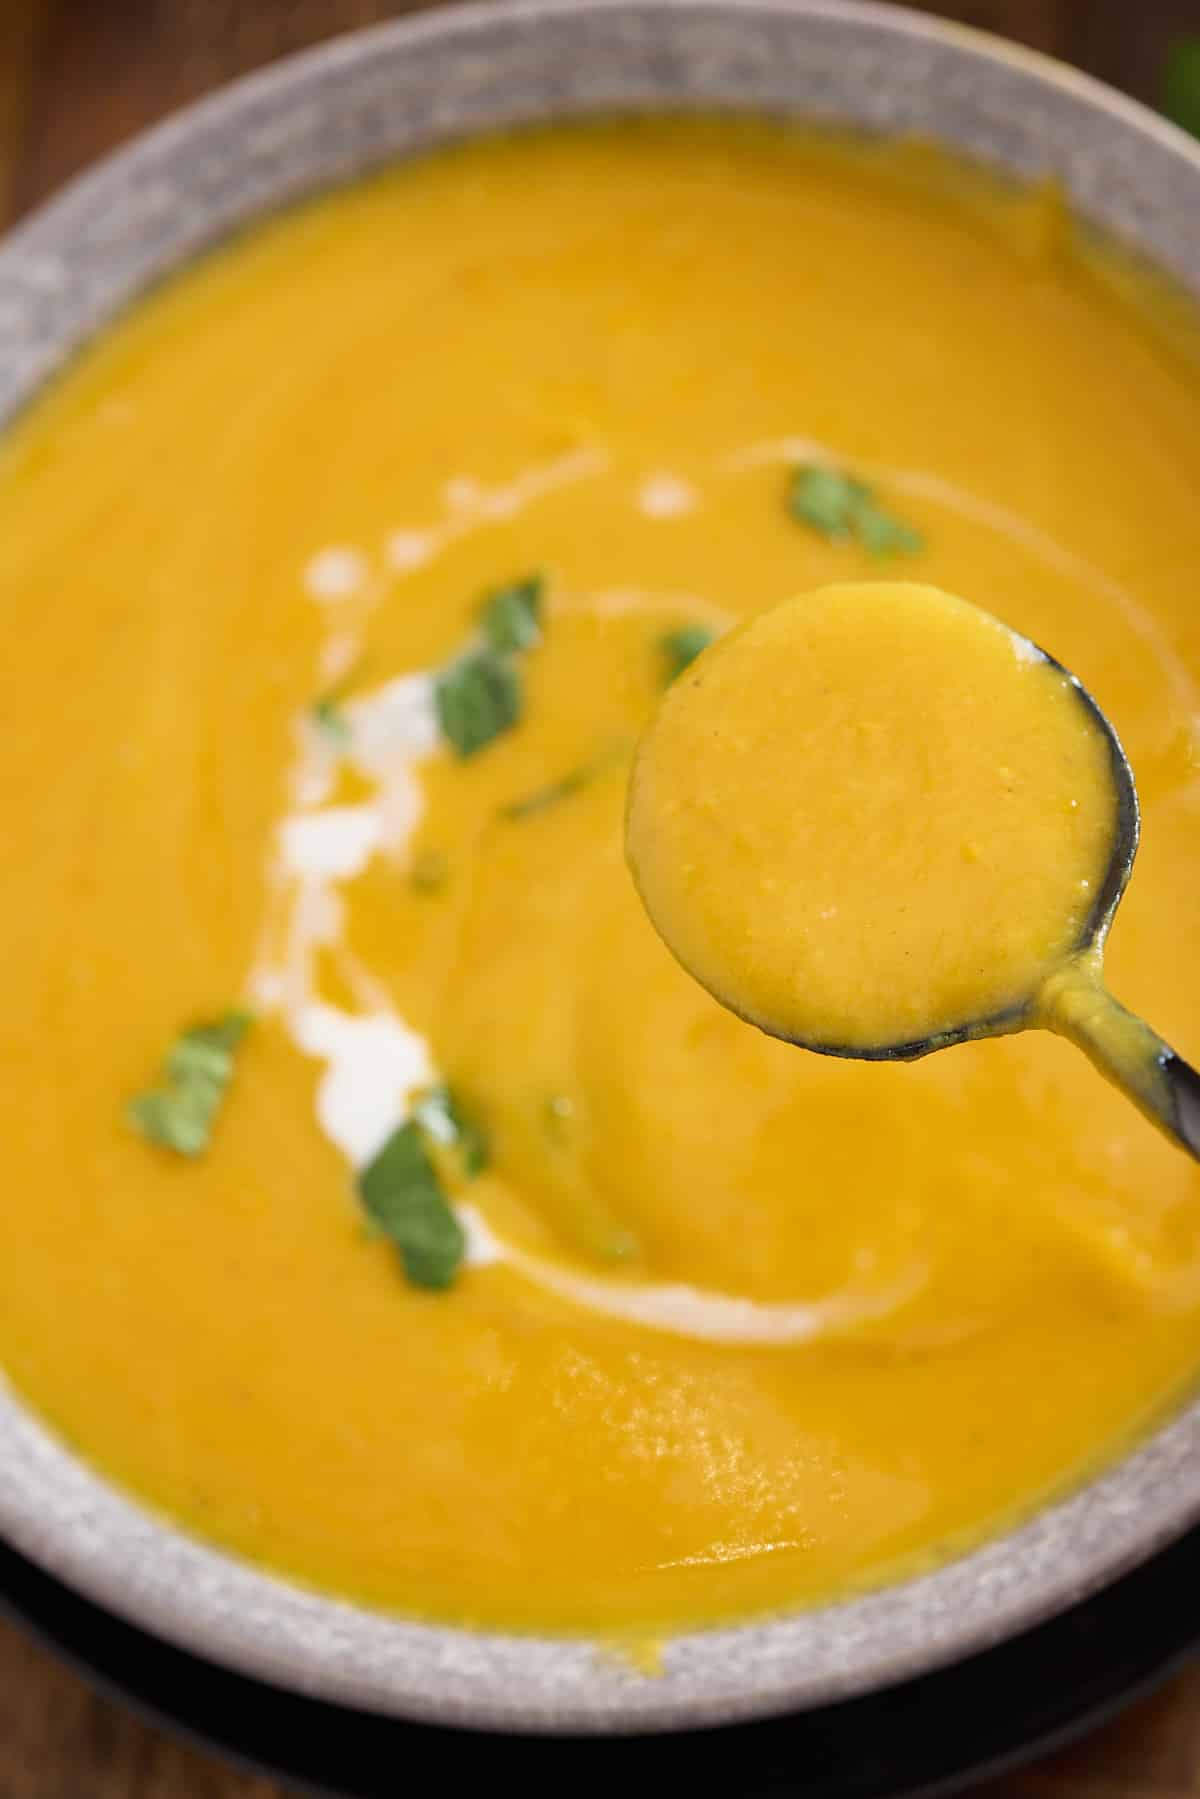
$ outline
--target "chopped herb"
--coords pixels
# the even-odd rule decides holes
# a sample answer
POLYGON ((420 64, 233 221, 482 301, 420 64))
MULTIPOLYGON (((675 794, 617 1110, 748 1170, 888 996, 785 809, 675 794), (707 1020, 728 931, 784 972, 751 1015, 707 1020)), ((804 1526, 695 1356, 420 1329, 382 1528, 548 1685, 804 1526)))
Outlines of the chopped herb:
POLYGON ((150 1142, 193 1158, 208 1148, 214 1126, 235 1068, 235 1053, 252 1020, 247 1012, 232 1010, 217 1020, 190 1028, 179 1036, 165 1059, 163 1084, 132 1099, 127 1110, 128 1121, 150 1142))
POLYGON ((714 634, 704 627, 692 625, 683 627, 659 638, 659 647, 665 660, 666 667, 665 682, 669 685, 707 648, 714 638, 714 634))
POLYGON ((465 1177, 473 1179, 487 1167, 490 1157, 489 1141, 483 1127, 464 1105, 460 1096, 447 1085, 442 1084, 430 1090, 416 1105, 414 1116, 419 1128, 435 1143, 455 1151, 465 1177))
POLYGON ((463 1230, 443 1191, 415 1118, 397 1129, 358 1178, 359 1193, 371 1221, 398 1246, 408 1279, 415 1285, 434 1290, 449 1288, 466 1251, 463 1230))
POLYGON ((574 795, 611 767, 625 759, 630 752, 630 743, 618 740, 593 760, 574 769, 544 786, 501 808, 499 815, 503 820, 518 821, 537 814, 574 795))
POLYGON ((317 728, 335 745, 340 748, 345 747, 351 739, 351 732, 348 720, 343 712, 339 696, 332 692, 318 699, 312 706, 310 715, 317 728))
POLYGON ((487 597, 481 612, 481 625, 486 638, 493 649, 501 653, 519 652, 536 646, 541 638, 541 612, 544 584, 541 575, 535 575, 496 591, 487 597))
POLYGON ((521 713, 521 689, 517 671, 491 648, 475 651, 451 666, 436 680, 435 701, 442 733, 462 758, 471 756, 518 723, 521 713))
POLYGON ((541 641, 542 577, 533 576, 492 593, 483 603, 480 621, 485 644, 460 658, 440 675, 435 686, 435 701, 441 732, 462 758, 472 755, 519 722, 522 708, 521 681, 511 658, 541 641))
POLYGON ((854 533, 854 522, 859 508, 870 500, 870 488, 832 469, 817 467, 807 467, 795 470, 789 497, 789 507, 793 516, 833 540, 848 540, 854 533))
POLYGON ((449 871, 447 860, 439 851, 426 850, 416 856, 409 870, 409 882, 414 891, 423 895, 432 895, 442 890, 448 881, 449 871))
POLYGON ((920 534, 911 527, 868 504, 860 511, 857 521, 857 531, 862 545, 871 555, 879 557, 895 554, 917 554, 923 547, 923 540, 920 534))
POLYGON ((1200 37, 1193 36, 1180 39, 1169 52, 1163 75, 1162 110, 1172 121, 1200 138, 1200 37))
POLYGON ((365 658, 360 654, 347 673, 312 704, 309 715, 314 725, 338 748, 345 748, 352 739, 352 730, 344 709, 345 700, 353 687, 362 677, 365 658))
POLYGON ((429 1090, 417 1101, 412 1118, 396 1130, 358 1178, 359 1193, 372 1225, 398 1245, 408 1279, 415 1285, 440 1291, 450 1286, 465 1253, 464 1233, 443 1187, 439 1171, 446 1157, 454 1158, 448 1177, 474 1178, 488 1165, 489 1149, 486 1133, 451 1088, 443 1084, 429 1090))
POLYGON ((924 546, 919 532, 879 508, 873 488, 835 469, 809 465, 793 472, 787 504, 793 517, 835 542, 856 541, 872 555, 914 554, 924 546))
POLYGON ((557 780, 501 808, 500 817, 515 821, 534 815, 551 807, 582 789, 594 778, 597 769, 590 765, 571 771, 557 780))

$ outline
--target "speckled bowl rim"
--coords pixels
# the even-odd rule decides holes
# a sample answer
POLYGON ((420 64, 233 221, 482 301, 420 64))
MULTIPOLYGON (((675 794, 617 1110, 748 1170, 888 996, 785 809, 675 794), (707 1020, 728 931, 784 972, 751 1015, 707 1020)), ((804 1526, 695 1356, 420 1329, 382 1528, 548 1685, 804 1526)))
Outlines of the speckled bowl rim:
MULTIPOLYGON (((99 164, 12 234, 0 250, 0 420, 9 418, 78 344, 156 278, 260 213, 397 156, 487 127, 596 111, 715 107, 798 114, 884 131, 925 130, 1019 176, 1055 171, 1081 211, 1200 293, 1200 147, 1135 103, 1066 68, 978 33, 887 6, 832 0, 496 0, 424 14, 341 39, 242 81, 189 109, 99 164)), ((0 1532, 24 1555, 100 1604, 194 1653, 293 1690, 365 1709, 451 1724, 541 1732, 673 1729, 745 1719, 834 1700, 894 1683, 984 1648, 1067 1607, 1150 1556, 1200 1517, 1200 1399, 1186 1406, 1121 1463, 1009 1534, 928 1574, 847 1602, 747 1626, 686 1635, 669 1645, 661 1678, 641 1678, 582 1641, 475 1633, 402 1621, 291 1586, 186 1536, 96 1476, 6 1389, 0 1388, 0 1532)))

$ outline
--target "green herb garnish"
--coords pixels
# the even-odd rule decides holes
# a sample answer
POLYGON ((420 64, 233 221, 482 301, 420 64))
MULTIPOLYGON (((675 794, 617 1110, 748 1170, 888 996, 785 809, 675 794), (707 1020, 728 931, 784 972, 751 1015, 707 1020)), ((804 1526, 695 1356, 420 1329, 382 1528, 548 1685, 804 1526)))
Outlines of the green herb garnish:
POLYGON ((443 1188, 438 1162, 448 1156, 454 1159, 449 1173, 470 1179, 482 1172, 490 1159, 486 1132, 450 1087, 441 1083, 420 1097, 410 1120, 396 1130, 358 1178, 358 1190, 372 1224, 399 1247, 407 1278, 415 1285, 440 1291, 451 1285, 465 1251, 465 1235, 443 1188))
POLYGON ((466 1249, 462 1228, 442 1188, 415 1118, 397 1129, 358 1178, 358 1191, 371 1221, 399 1247, 407 1278, 416 1285, 437 1291, 450 1287, 466 1249))
POLYGON ((345 701, 363 675, 365 658, 360 655, 355 660, 349 671, 314 702, 309 710, 309 717, 320 732, 337 748, 344 749, 350 743, 353 733, 344 709, 345 701))
POLYGON ((415 1109, 414 1118, 419 1127, 434 1144, 454 1150, 466 1178, 474 1178, 487 1167, 490 1157, 489 1141, 483 1126, 449 1085, 442 1084, 432 1089, 420 1099, 415 1109))
POLYGON ((829 468, 806 467, 795 470, 789 495, 789 508, 793 516, 833 540, 848 540, 855 535, 855 522, 862 506, 870 502, 871 493, 867 486, 829 468))
POLYGON ((442 733, 461 757, 468 758, 514 726, 521 716, 522 700, 519 676, 511 664, 491 648, 483 648, 468 655, 443 672, 436 682, 435 703, 442 733))
POLYGON ((660 638, 658 643, 666 665, 665 684, 669 685, 689 666, 714 639, 714 633, 702 626, 694 625, 683 627, 660 638))
POLYGON ((532 576, 491 593, 483 603, 479 618, 484 644, 460 658, 440 675, 435 685, 435 702, 442 734, 462 757, 471 756, 518 723, 522 712, 521 680, 512 660, 516 654, 535 646, 541 639, 541 603, 544 584, 541 576, 532 576))
POLYGON ((560 778, 501 808, 500 817, 514 822, 532 816, 549 808, 578 792, 594 778, 596 771, 595 766, 585 766, 571 771, 560 778))
POLYGON ((1169 52, 1164 70, 1162 94, 1162 110, 1173 122, 1200 138, 1200 36, 1180 39, 1169 52))
POLYGON ((916 530, 884 511, 877 503, 873 488, 835 469, 809 465, 793 471, 787 504, 792 516, 834 542, 856 541, 872 555, 914 554, 923 548, 923 538, 916 530))
POLYGON ((490 646, 500 653, 520 652, 536 646, 541 638, 541 609, 545 582, 540 575, 535 575, 496 591, 485 600, 480 617, 481 627, 490 646))
POLYGON ((330 692, 317 700, 311 708, 310 715, 317 728, 337 747, 343 748, 350 742, 351 734, 349 723, 342 709, 340 698, 336 693, 330 692))
POLYGON ((858 537, 863 546, 871 555, 879 557, 895 554, 917 554, 924 546, 923 539, 919 533, 906 524, 875 508, 873 504, 867 504, 859 512, 856 523, 858 537))
POLYGON ((631 746, 628 742, 618 741, 593 760, 569 771, 557 779, 502 807, 499 814, 502 819, 518 821, 542 812, 577 793, 610 768, 622 761, 629 755, 631 746))
POLYGON ((236 1050, 252 1021, 249 1013, 233 1009, 217 1020, 192 1027, 180 1035, 165 1058, 163 1084, 132 1099, 126 1111, 130 1123, 150 1142, 192 1158, 208 1148, 214 1126, 234 1071, 236 1050))

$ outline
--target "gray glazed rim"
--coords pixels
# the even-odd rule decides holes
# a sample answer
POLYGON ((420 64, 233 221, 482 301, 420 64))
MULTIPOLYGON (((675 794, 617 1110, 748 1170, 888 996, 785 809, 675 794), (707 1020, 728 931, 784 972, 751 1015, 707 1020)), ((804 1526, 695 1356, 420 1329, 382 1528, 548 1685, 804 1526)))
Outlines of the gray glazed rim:
MULTIPOLYGON (((0 247, 0 422, 11 417, 74 349, 148 284, 256 216, 391 159, 484 129, 603 111, 716 108, 807 117, 887 133, 925 131, 1019 178, 1056 173, 1081 213, 1200 295, 1200 147, 1135 103, 1042 57, 899 8, 841 0, 498 0, 423 14, 335 41, 233 85, 148 133, 77 180, 0 247)), ((295 1691, 370 1710, 449 1724, 546 1732, 675 1729, 769 1715, 883 1687, 982 1649, 1063 1609, 1138 1564, 1200 1518, 1200 1399, 1194 1400, 1120 1463, 1003 1537, 919 1577, 845 1602, 765 1622, 686 1635, 669 1644, 662 1678, 642 1678, 578 1640, 475 1633, 394 1619, 290 1585, 186 1536, 93 1474, 0 1383, 0 1533, 30 1559, 108 1609, 204 1657, 295 1691)))

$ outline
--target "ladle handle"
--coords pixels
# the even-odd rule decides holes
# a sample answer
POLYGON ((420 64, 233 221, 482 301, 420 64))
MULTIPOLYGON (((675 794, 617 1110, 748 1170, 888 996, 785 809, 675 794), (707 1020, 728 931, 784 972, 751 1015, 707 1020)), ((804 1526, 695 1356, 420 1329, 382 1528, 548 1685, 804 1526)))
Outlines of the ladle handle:
POLYGON ((1074 1042, 1106 1077, 1121 1089, 1171 1139, 1200 1161, 1200 1073, 1138 1017, 1119 1004, 1098 977, 1062 988, 1044 1008, 1042 1022, 1074 1042))
POLYGON ((1200 1160, 1200 1072, 1171 1049, 1166 1048, 1163 1066, 1163 1073, 1171 1092, 1170 1120, 1167 1127, 1171 1135, 1194 1157, 1200 1160))

